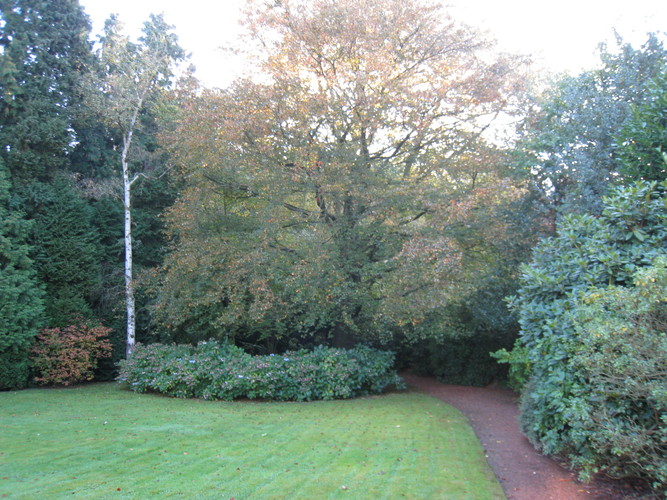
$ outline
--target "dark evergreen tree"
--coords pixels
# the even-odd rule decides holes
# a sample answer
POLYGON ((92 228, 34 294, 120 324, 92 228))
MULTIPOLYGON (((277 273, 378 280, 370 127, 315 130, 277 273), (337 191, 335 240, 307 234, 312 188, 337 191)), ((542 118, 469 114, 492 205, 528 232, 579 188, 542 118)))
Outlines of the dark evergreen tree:
POLYGON ((29 223, 21 217, 21 213, 13 211, 9 208, 10 186, 6 170, 0 157, 0 390, 24 387, 27 382, 29 371, 28 356, 30 344, 42 324, 43 312, 42 292, 29 255, 30 247, 26 243, 26 238, 29 232, 29 223))
POLYGON ((80 197, 68 177, 60 176, 46 189, 48 196, 37 209, 35 216, 36 223, 34 244, 36 249, 35 258, 38 274, 47 291, 46 308, 49 326, 54 327, 63 327, 69 325, 78 318, 91 318, 93 314, 91 304, 99 296, 100 278, 100 261, 99 236, 92 224, 92 211, 88 203, 80 197))
POLYGON ((0 0, 0 18, 3 23, 0 35, 0 53, 3 69, 0 75, 0 152, 14 182, 14 193, 27 218, 34 219, 33 252, 39 277, 48 292, 46 304, 50 326, 64 326, 70 316, 89 316, 91 312, 90 302, 99 277, 98 251, 86 204, 66 179, 72 153, 81 140, 76 131, 76 121, 81 118, 81 75, 94 60, 89 40, 90 22, 77 0, 51 2, 40 0, 0 0))
POLYGON ((91 59, 91 48, 88 39, 90 28, 89 20, 77 0, 0 0, 0 68, 0 152, 12 177, 24 179, 49 179, 56 170, 67 166, 69 153, 75 144, 76 136, 72 128, 73 116, 78 106, 77 89, 81 71, 91 59))

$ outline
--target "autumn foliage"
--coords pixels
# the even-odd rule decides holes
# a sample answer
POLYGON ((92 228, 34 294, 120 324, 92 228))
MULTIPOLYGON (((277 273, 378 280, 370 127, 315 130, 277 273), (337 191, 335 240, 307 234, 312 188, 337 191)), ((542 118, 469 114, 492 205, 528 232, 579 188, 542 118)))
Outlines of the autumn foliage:
POLYGON ((387 339, 427 324, 447 306, 472 292, 478 276, 486 275, 503 250, 496 252, 507 224, 499 218, 483 220, 487 214, 506 210, 525 195, 525 188, 513 184, 502 174, 503 154, 482 135, 497 115, 515 113, 522 89, 521 60, 493 53, 490 43, 473 30, 458 25, 430 2, 387 0, 285 1, 253 10, 246 23, 249 47, 262 47, 256 74, 222 91, 204 91, 186 100, 172 131, 164 139, 187 180, 179 198, 166 217, 173 244, 161 274, 155 316, 177 342, 190 342, 211 338, 239 340, 255 344, 286 338, 284 346, 320 343, 348 347, 360 340, 387 339), (463 227, 480 228, 474 236, 463 235, 463 227))
POLYGON ((31 350, 34 367, 37 374, 34 379, 38 383, 48 385, 69 385, 75 383, 92 380, 99 359, 109 357, 112 351, 112 346, 108 339, 111 329, 99 325, 93 326, 83 323, 78 323, 62 328, 48 328, 41 331, 36 338, 36 343, 31 350))

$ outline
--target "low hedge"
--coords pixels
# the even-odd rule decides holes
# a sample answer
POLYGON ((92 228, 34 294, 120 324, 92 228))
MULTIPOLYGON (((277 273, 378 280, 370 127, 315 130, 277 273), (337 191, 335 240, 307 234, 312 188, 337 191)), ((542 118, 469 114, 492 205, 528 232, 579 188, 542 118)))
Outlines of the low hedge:
POLYGON ((118 381, 129 384, 130 389, 137 392, 155 391, 172 397, 230 401, 240 398, 286 401, 305 401, 342 399, 380 393, 388 387, 404 388, 404 383, 393 369, 394 354, 361 346, 348 350, 318 346, 312 351, 301 350, 277 355, 251 356, 236 346, 209 341, 200 343, 195 347, 185 345, 137 344, 131 358, 120 362, 118 381))

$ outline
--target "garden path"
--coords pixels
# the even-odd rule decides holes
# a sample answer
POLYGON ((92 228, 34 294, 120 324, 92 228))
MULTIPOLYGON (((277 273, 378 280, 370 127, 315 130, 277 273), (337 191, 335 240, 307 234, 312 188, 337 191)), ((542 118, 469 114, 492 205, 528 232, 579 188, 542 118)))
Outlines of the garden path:
POLYGON ((599 480, 588 484, 578 482, 575 475, 553 460, 538 453, 520 431, 518 421, 519 412, 517 395, 509 389, 492 385, 484 388, 442 384, 429 377, 420 377, 410 374, 401 374, 409 386, 427 393, 455 407, 467 417, 483 447, 489 464, 498 478, 509 500, 611 500, 625 498, 638 498, 629 485, 599 480))

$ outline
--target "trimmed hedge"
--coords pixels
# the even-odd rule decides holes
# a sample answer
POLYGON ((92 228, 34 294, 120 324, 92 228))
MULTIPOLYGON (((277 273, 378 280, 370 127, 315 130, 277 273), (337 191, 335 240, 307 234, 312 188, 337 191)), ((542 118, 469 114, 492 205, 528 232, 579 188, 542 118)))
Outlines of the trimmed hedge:
POLYGON ((116 380, 129 384, 131 390, 138 392, 154 391, 174 397, 229 401, 240 398, 286 401, 305 401, 342 399, 380 393, 389 387, 404 388, 404 383, 393 369, 394 354, 361 346, 348 350, 318 346, 312 351, 303 350, 276 355, 252 356, 236 346, 209 341, 200 343, 195 347, 185 345, 137 344, 131 357, 119 363, 120 372, 116 380))

